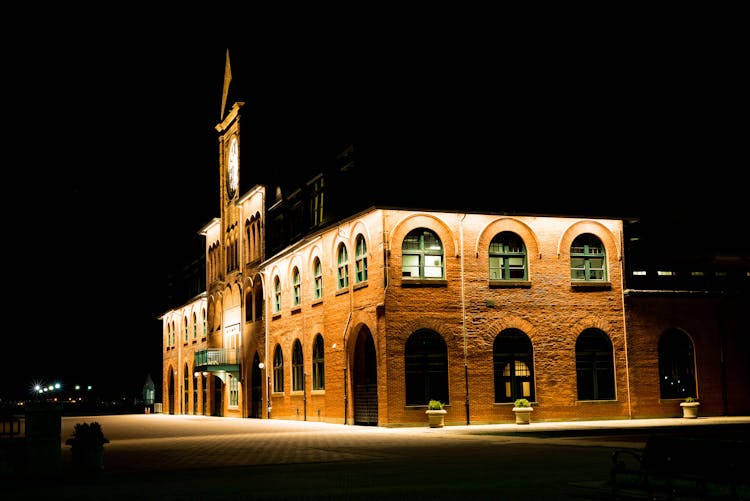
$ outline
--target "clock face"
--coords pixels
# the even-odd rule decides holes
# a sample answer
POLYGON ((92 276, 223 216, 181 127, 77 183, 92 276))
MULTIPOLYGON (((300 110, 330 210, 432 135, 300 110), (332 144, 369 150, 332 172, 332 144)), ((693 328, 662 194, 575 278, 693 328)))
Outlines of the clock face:
POLYGON ((236 136, 233 136, 230 141, 227 165, 227 177, 226 181, 227 185, 227 191, 230 198, 234 197, 238 188, 238 141, 236 136))

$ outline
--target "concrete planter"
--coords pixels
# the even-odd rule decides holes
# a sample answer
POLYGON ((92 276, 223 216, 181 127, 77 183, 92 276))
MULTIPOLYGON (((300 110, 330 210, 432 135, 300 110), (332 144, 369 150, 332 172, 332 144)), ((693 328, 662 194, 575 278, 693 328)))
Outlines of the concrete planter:
POLYGON ((530 424, 530 419, 531 413, 534 409, 531 407, 513 407, 513 412, 514 410, 516 420, 516 424, 530 424))
POLYGON ((697 418, 698 414, 698 408, 700 404, 699 402, 683 402, 679 404, 681 405, 683 412, 683 418, 697 418))
POLYGON ((434 428, 439 428, 444 427, 444 417, 447 412, 446 410, 427 410, 424 412, 428 415, 429 427, 434 428))

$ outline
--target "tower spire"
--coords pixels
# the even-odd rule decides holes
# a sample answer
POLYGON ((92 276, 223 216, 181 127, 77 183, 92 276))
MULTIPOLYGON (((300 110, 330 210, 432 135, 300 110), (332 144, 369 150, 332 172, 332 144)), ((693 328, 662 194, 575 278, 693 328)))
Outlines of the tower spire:
POLYGON ((226 53, 225 72, 224 77, 222 97, 221 107, 221 111, 220 120, 223 120, 225 112, 226 102, 228 95, 229 86, 232 78, 230 62, 229 54, 229 50, 227 47, 226 53))

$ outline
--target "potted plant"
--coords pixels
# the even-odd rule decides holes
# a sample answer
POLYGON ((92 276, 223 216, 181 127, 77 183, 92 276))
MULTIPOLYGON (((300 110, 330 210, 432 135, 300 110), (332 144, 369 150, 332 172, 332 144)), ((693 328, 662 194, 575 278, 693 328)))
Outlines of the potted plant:
POLYGON ((75 474, 88 476, 100 474, 103 469, 103 458, 104 450, 103 445, 110 442, 103 434, 101 426, 98 422, 86 423, 76 423, 72 436, 66 440, 65 444, 71 446, 72 460, 72 467, 75 474))
POLYGON ((516 424, 530 424, 530 416, 533 409, 530 402, 524 398, 520 398, 515 400, 513 410, 515 414, 516 420, 516 424))
POLYGON ((697 399, 691 396, 686 398, 680 405, 683 411, 683 418, 697 418, 698 412, 698 408, 700 404, 697 399))
POLYGON ((429 401, 428 408, 425 412, 427 414, 429 422, 429 426, 432 428, 439 428, 444 427, 444 417, 447 412, 444 408, 444 403, 440 401, 434 399, 429 401))

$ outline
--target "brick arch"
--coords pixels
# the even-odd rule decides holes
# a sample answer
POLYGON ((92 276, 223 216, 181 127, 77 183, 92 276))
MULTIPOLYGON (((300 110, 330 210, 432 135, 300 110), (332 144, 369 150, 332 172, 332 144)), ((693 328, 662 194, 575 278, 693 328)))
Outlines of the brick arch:
POLYGON ((519 330, 526 334, 532 342, 532 346, 538 330, 528 321, 516 316, 506 316, 489 324, 485 331, 487 336, 493 341, 499 333, 507 329, 514 328, 519 330))
POLYGON ((400 329, 406 334, 400 341, 401 352, 403 350, 406 340, 415 332, 419 330, 431 330, 441 335, 450 349, 451 343, 457 340, 463 340, 461 333, 452 331, 446 328, 445 323, 437 319, 425 318, 421 318, 405 322, 400 329))
POLYGON ((475 249, 476 257, 486 256, 488 251, 491 240, 498 234, 505 231, 509 231, 515 233, 521 237, 527 249, 527 256, 539 255, 539 244, 537 236, 529 226, 520 220, 510 217, 501 217, 490 222, 480 231, 475 244, 475 249))
POLYGON ((562 234, 558 243, 557 250, 558 257, 569 257, 571 244, 576 237, 584 233, 590 233, 596 235, 602 242, 608 255, 608 263, 610 255, 616 257, 617 261, 621 260, 621 247, 619 241, 606 226, 596 221, 586 220, 571 224, 562 234))
POLYGON ((580 319, 571 326, 571 330, 577 340, 578 335, 586 329, 593 328, 600 330, 606 334, 612 342, 612 337, 613 327, 610 322, 603 318, 592 316, 587 316, 580 319))
POLYGON ((411 231, 417 228, 423 227, 435 231, 440 238, 443 244, 445 256, 457 256, 459 248, 456 237, 448 224, 441 218, 431 214, 421 213, 415 213, 405 217, 393 225, 391 233, 391 243, 395 242, 400 254, 401 243, 406 235, 411 231))

